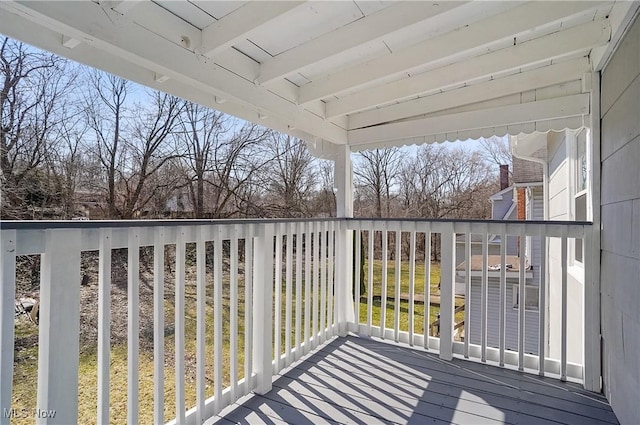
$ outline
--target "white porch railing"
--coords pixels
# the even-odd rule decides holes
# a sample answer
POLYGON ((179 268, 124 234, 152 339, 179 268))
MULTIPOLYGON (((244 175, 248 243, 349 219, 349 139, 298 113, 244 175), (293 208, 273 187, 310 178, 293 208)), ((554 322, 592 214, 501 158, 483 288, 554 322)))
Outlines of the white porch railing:
POLYGON ((592 231, 590 223, 511 221, 496 221, 360 220, 354 219, 347 222, 347 228, 355 230, 355 244, 364 248, 355 252, 357 264, 362 264, 361 256, 366 257, 364 295, 360 293, 362 275, 356 272, 355 281, 356 317, 361 319, 349 329, 361 335, 368 335, 437 351, 442 359, 450 360, 454 355, 503 367, 515 367, 523 371, 583 382, 586 388, 599 389, 599 363, 589 348, 593 338, 599 339, 599 313, 590 310, 599 296, 589 264, 592 231), (489 239, 496 236, 501 241, 507 241, 510 236, 516 236, 517 252, 524 253, 530 250, 527 246, 535 241, 541 250, 534 265, 526 255, 518 255, 517 272, 508 272, 505 243, 499 245, 499 263, 489 264, 489 239), (580 279, 581 312, 569 314, 570 302, 567 291, 576 240, 582 241, 585 262, 574 268, 584 274, 580 279), (535 330, 536 350, 525 349, 525 339, 532 326, 527 325, 533 315, 527 309, 527 300, 512 306, 512 299, 507 299, 508 280, 515 281, 512 297, 527 293, 524 288, 532 286, 538 289, 535 330), (433 293, 431 277, 432 255, 435 250, 441 260, 433 266, 440 267, 439 292, 439 336, 430 333, 430 313, 433 293), (456 276, 463 294, 460 299, 464 305, 464 341, 454 339, 456 276), (471 270, 471 235, 479 237, 482 263, 480 272, 471 270), (580 361, 568 362, 568 342, 578 339, 581 347, 569 347, 580 353, 580 361), (506 332, 511 326, 517 340, 509 346, 506 332), (550 323, 548 314, 556 306, 558 322, 550 323), (471 324, 475 325, 477 344, 470 343, 471 324), (417 281, 416 267, 424 268, 424 279, 417 281), (400 277, 404 270, 409 281, 401 288, 400 277), (463 250, 460 264, 456 259, 456 245, 463 250), (423 307, 417 312, 416 297, 423 297, 423 307), (380 262, 381 273, 373 271, 376 260, 380 262), (416 245, 418 239, 423 245, 418 258, 416 245), (557 338, 550 334, 551 326, 559 330, 557 338), (480 323, 472 323, 471 306, 476 308, 473 315, 480 323), (480 289, 472 292, 472 279, 480 289), (569 332, 581 334, 578 338, 570 338, 569 332), (508 323, 509 314, 515 317, 515 323, 508 323), (548 299, 550 293, 560 295, 552 300, 548 299), (499 266, 496 271, 489 271, 489 266, 499 266), (439 247, 432 246, 432 240, 439 242, 439 247), (494 327, 490 326, 490 317, 494 318, 494 327))
MULTIPOLYGON (((12 415, 12 397, 16 263, 23 254, 41 256, 37 409, 56 412, 54 417, 38 418, 41 423, 76 423, 78 418, 78 392, 81 253, 98 251, 98 313, 96 422, 108 423, 114 408, 110 391, 110 331, 112 250, 127 248, 127 422, 138 423, 140 417, 139 350, 141 248, 153 251, 153 423, 165 423, 165 414, 165 379, 175 388, 175 423, 200 423, 252 391, 263 393, 270 389, 273 376, 328 340, 348 330, 437 351, 444 360, 456 356, 584 381, 586 387, 591 371, 587 354, 583 363, 567 362, 567 335, 571 326, 567 312, 567 268, 571 238, 584 239, 585 253, 590 245, 591 225, 586 223, 480 222, 449 221, 336 219, 332 220, 70 222, 2 222, 0 333, 2 344, 0 363, 2 423, 9 423, 12 415), (502 342, 497 348, 487 344, 489 304, 487 296, 482 296, 482 345, 454 341, 454 304, 456 233, 468 241, 468 235, 502 235, 519 235, 523 252, 526 236, 560 241, 562 272, 560 282, 546 279, 546 259, 540 265, 539 355, 527 354, 523 348, 525 303, 519 303, 519 341, 517 350, 505 348, 505 314, 501 311, 498 333, 502 342), (195 287, 196 310, 195 355, 195 399, 188 402, 185 360, 185 293, 187 284, 195 287), (420 251, 416 242, 438 233, 441 261, 439 337, 429 336, 430 256, 433 251, 428 238, 420 251), (562 285, 560 357, 548 356, 545 287, 562 285), (174 377, 165 377, 165 308, 173 308, 175 322, 174 377), (374 258, 377 254, 381 264, 381 297, 379 319, 373 319, 374 258), (395 271, 393 320, 386 321, 387 271, 395 271), (167 303, 164 292, 167 266, 171 266, 176 296, 167 303), (391 251, 408 253, 406 260, 399 254, 388 267, 388 235, 399 234, 391 251), (415 300, 420 293, 424 298, 423 326, 416 325, 415 300), (366 294, 360 294, 360 256, 365 255, 366 294), (401 293, 400 271, 408 270, 408 289, 401 293), (420 262, 428 279, 418 283, 414 277, 420 262), (213 378, 213 396, 207 397, 206 376, 213 378), (356 318, 366 310, 366 321, 353 321, 354 298, 356 318), (175 260, 164 255, 168 246, 175 250, 175 260), (380 254, 372 236, 380 234, 380 254), (364 236, 367 242, 364 252, 358 248, 364 236), (400 312, 406 294, 407 314, 400 312), (401 313, 408 317, 406 326, 401 322, 401 313), (229 385, 223 385, 224 376, 229 376, 229 385), (213 340, 207 333, 213 328, 213 340)), ((585 345, 594 318, 584 312, 585 345)), ((588 306, 594 291, 586 284, 584 306, 588 306)), ((524 256, 519 288, 524 293, 524 256)), ((585 282, 593 281, 585 261, 585 282)), ((481 284, 486 295, 487 276, 484 272, 481 284)), ((500 305, 506 306, 505 293, 500 291, 500 305)), ((471 278, 466 278, 466 293, 470 294, 471 278)), ((505 287, 504 266, 500 276, 501 287, 505 287)), ((470 259, 470 248, 465 248, 465 259, 470 259)), ((466 308, 465 324, 471 319, 466 308)), ((505 265, 505 249, 500 254, 505 265)))

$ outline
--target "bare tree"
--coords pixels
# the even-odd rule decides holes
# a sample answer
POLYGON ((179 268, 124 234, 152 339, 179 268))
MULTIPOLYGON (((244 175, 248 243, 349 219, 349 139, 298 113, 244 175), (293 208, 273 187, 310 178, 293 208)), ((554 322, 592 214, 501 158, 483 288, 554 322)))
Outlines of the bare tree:
POLYGON ((65 97, 71 89, 75 76, 67 61, 54 55, 38 51, 16 41, 2 37, 0 41, 0 68, 2 75, 0 86, 0 162, 3 197, 2 217, 25 217, 27 205, 40 201, 39 207, 48 202, 49 182, 46 176, 46 170, 41 167, 55 142, 56 129, 65 119, 68 109, 64 107, 65 97), (37 194, 33 191, 39 186, 43 190, 37 194))
POLYGON ((193 207, 194 218, 203 218, 205 211, 205 187, 207 180, 216 169, 216 164, 214 164, 215 152, 221 140, 230 130, 229 120, 223 113, 186 101, 181 121, 182 133, 181 137, 186 151, 185 159, 189 169, 189 186, 193 207))
POLYGON ((56 187, 56 193, 60 196, 62 210, 60 218, 69 219, 76 215, 76 192, 81 186, 89 187, 89 181, 96 170, 91 166, 92 156, 89 152, 90 148, 83 143, 88 130, 85 120, 75 118, 65 121, 59 128, 59 142, 51 151, 47 157, 47 167, 56 187))
POLYGON ((314 216, 325 216, 332 217, 336 216, 337 204, 336 195, 334 191, 334 162, 329 160, 323 160, 315 159, 319 187, 318 188, 313 205, 313 209, 310 213, 314 216))
POLYGON ((374 201, 374 217, 391 216, 392 210, 393 187, 395 183, 401 162, 402 158, 402 153, 400 149, 395 148, 378 149, 367 151, 363 151, 359 153, 359 160, 355 163, 354 172, 358 189, 363 192, 365 197, 374 201))
POLYGON ((403 208, 412 215, 429 218, 488 218, 488 197, 495 188, 495 174, 479 152, 456 148, 452 149, 444 146, 425 145, 418 150, 416 157, 405 160, 400 172, 399 187, 403 208))
POLYGON ((263 143, 270 135, 270 130, 250 123, 243 123, 217 111, 188 102, 187 101, 181 119, 181 132, 180 137, 186 153, 183 157, 187 178, 190 199, 192 200, 194 217, 224 218, 259 214, 256 183, 260 171, 269 160, 265 157, 263 143))
POLYGON ((129 90, 129 84, 125 79, 96 71, 89 76, 91 81, 90 92, 86 94, 87 116, 88 124, 95 133, 97 152, 106 177, 106 192, 107 215, 111 218, 117 218, 120 214, 117 204, 116 184, 118 180, 118 170, 125 161, 124 154, 124 129, 126 118, 126 100, 129 90))
POLYGON ((88 123, 95 133, 99 157, 106 175, 106 192, 108 215, 112 218, 132 218, 142 214, 158 190, 172 191, 177 181, 165 181, 152 178, 166 163, 177 157, 173 136, 183 103, 179 98, 157 92, 150 92, 147 96, 150 106, 134 105, 127 104, 127 97, 131 89, 131 83, 119 77, 96 72, 91 77, 93 91, 87 98, 88 123), (150 182, 154 182, 154 187, 149 187, 150 182), (129 109, 135 106, 135 112, 129 109))
POLYGON ((513 160, 507 137, 501 137, 493 136, 487 139, 483 138, 479 139, 480 145, 482 146, 481 155, 488 162, 497 165, 509 165, 509 174, 511 177, 513 169, 512 164, 513 160))
POLYGON ((270 189, 268 204, 268 208, 272 215, 283 217, 292 217, 311 216, 310 200, 317 183, 313 158, 307 149, 305 142, 287 135, 273 133, 269 146, 273 159, 267 173, 267 184, 270 189))

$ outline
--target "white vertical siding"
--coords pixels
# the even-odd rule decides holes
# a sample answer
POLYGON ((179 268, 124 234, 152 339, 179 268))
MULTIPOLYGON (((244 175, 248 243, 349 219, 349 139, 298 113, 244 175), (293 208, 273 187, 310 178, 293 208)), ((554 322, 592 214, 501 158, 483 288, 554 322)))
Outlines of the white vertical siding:
MULTIPOLYGON (((488 294, 487 335, 487 346, 499 348, 499 323, 500 295, 499 278, 489 278, 488 294)), ((507 279, 506 292, 505 327, 505 349, 517 351, 518 347, 518 310, 513 308, 513 285, 517 283, 517 279, 507 279)), ((480 319, 481 287, 479 278, 472 278, 471 297, 467 304, 470 308, 471 322, 466 336, 472 344, 480 344, 480 319)), ((539 332, 538 325, 539 315, 537 311, 527 310, 525 314, 525 353, 538 354, 538 338, 539 332)))
POLYGON ((640 161, 640 17, 636 19, 602 74, 601 129, 601 219, 602 223, 601 244, 601 292, 604 390, 617 416, 621 423, 640 423, 640 404, 637 399, 640 386, 640 263, 640 173, 637 168, 640 161))

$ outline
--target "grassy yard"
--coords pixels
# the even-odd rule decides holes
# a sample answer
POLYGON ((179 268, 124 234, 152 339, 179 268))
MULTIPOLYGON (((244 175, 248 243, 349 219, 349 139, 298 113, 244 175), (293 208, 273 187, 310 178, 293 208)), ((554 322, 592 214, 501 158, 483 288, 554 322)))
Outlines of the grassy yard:
MULTIPOLYGON (((409 303, 408 299, 410 280, 408 262, 401 262, 400 285, 399 322, 399 330, 404 331, 409 331, 409 303)), ((373 289, 372 293, 374 298, 372 306, 372 326, 380 326, 382 311, 382 302, 380 298, 383 292, 382 275, 382 260, 373 260, 373 289)), ((387 261, 387 286, 386 295, 387 299, 385 313, 385 328, 395 328, 395 285, 396 278, 395 261, 387 261)), ((425 306, 428 306, 429 319, 427 323, 434 323, 440 310, 439 305, 429 305, 429 301, 423 302, 414 302, 414 333, 423 334, 424 327, 425 306)), ((415 267, 414 282, 414 292, 416 299, 425 300, 425 263, 417 263, 415 267)), ((430 267, 430 294, 439 299, 440 292, 438 288, 440 281, 440 264, 432 263, 430 267)), ((365 293, 360 300, 360 308, 359 317, 361 323, 367 323, 368 312, 367 297, 365 293)), ((455 314, 455 321, 460 323, 464 318, 464 310, 455 314)), ((364 270, 365 268, 364 282, 368 287, 368 263, 365 261, 364 270)), ((456 307, 463 305, 465 300, 456 298, 455 303, 456 307)))
MULTIPOLYGON (((36 408, 37 344, 38 328, 22 316, 16 323, 16 351, 14 367, 13 406, 19 409, 36 408)), ((141 285, 141 320, 139 367, 139 423, 153 424, 153 332, 151 294, 141 285)), ((197 307, 195 275, 188 273, 185 288, 185 400, 187 409, 195 406, 196 347, 197 307)), ((79 423, 85 424, 96 423, 97 377, 97 365, 96 344, 95 339, 93 343, 85 343, 81 348, 79 372, 79 423)), ((175 406, 174 289, 170 277, 165 285, 165 306, 164 411, 166 421, 175 417, 175 406)), ((127 405, 127 352, 126 343, 112 341, 110 364, 110 388, 111 424, 126 423, 127 405)), ((214 394, 213 309, 213 286, 210 280, 207 286, 206 314, 208 318, 206 325, 206 362, 205 371, 206 385, 205 394, 207 398, 214 394)), ((223 286, 222 314, 223 320, 223 388, 229 385, 231 379, 229 370, 230 358, 230 291, 228 279, 225 274, 223 286)), ((240 273, 238 293, 238 380, 244 375, 244 284, 240 273)), ((382 261, 375 261, 373 265, 373 285, 372 326, 380 326, 382 283, 382 261)), ((406 261, 401 267, 401 276, 400 329, 407 332, 409 320, 409 305, 407 300, 409 289, 409 270, 406 261)), ((391 260, 388 264, 387 283, 386 328, 394 328, 395 263, 391 260)), ((415 295, 424 299, 425 264, 417 264, 415 272, 415 295)), ((423 333, 425 303, 416 302, 414 308, 415 333, 423 333)), ((285 299, 286 287, 283 281, 281 304, 281 353, 285 353, 285 299)), ((431 264, 431 295, 439 295, 440 270, 438 264, 431 264)), ((360 322, 367 323, 367 297, 364 293, 360 303, 360 322)), ((429 323, 434 321, 439 310, 438 306, 430 306, 429 311, 429 323)), ((291 325, 291 345, 295 344, 295 309, 291 325)), ((126 315, 120 318, 120 328, 115 327, 116 331, 126 332, 126 315)), ((115 305, 126 310, 126 302, 112 300, 112 310, 115 305)), ((21 419, 11 421, 17 424, 33 423, 33 418, 21 419)), ((302 302, 302 333, 304 337, 304 302, 302 302)), ((456 314, 456 322, 462 320, 464 316, 463 312, 456 314)), ((365 282, 368 282, 368 266, 365 262, 365 282)), ((118 289, 115 285, 112 294, 121 289, 126 293, 126 287, 118 289)), ((465 300, 456 300, 456 305, 462 304, 465 300)), ((294 310, 296 300, 294 295, 292 303, 294 310)), ((97 287, 85 289, 95 291, 97 287)), ((303 286, 303 300, 306 295, 303 286)))

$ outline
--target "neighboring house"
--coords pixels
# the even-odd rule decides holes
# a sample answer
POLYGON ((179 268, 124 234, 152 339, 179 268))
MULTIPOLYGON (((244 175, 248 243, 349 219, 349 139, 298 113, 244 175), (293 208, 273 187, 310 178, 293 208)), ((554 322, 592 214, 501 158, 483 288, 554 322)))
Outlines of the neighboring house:
MULTIPOLYGON (((538 297, 540 262, 540 240, 527 238, 524 253, 519 253, 519 241, 517 236, 510 235, 506 237, 507 264, 514 266, 506 271, 505 348, 517 350, 518 342, 518 311, 519 299, 518 292, 520 255, 524 255, 527 268, 525 274, 525 352, 538 354, 539 320, 538 297)), ((535 162, 514 157, 513 184, 508 185, 508 169, 501 165, 501 190, 489 198, 492 204, 492 220, 544 220, 543 183, 543 166, 535 162)), ((498 340, 500 300, 500 271, 490 270, 493 265, 500 263, 500 250, 502 242, 499 235, 491 235, 488 241, 488 263, 487 322, 487 345, 499 348, 498 340)), ((482 243, 481 236, 471 239, 471 292, 467 302, 471 320, 465 335, 472 344, 481 344, 482 260, 482 243)), ((465 266, 464 238, 458 238, 456 246, 457 271, 456 276, 456 288, 463 287, 466 276, 465 266)))
MULTIPOLYGON (((513 154, 522 157, 536 157, 543 175, 543 187, 547 189, 538 188, 536 192, 546 192, 548 196, 536 195, 545 202, 543 219, 555 221, 582 221, 591 220, 592 214, 587 207, 591 194, 589 160, 586 153, 591 151, 591 135, 587 128, 577 130, 551 131, 547 133, 538 133, 510 137, 513 154)), ((550 326, 549 323, 561 323, 562 288, 560 279, 562 263, 561 243, 556 237, 548 240, 547 281, 551 282, 546 291, 546 298, 549 302, 546 321, 548 340, 546 344, 549 356, 559 356, 561 348, 556 341, 560 341, 561 328, 557 326, 550 326)), ((567 295, 567 315, 573 323, 583 323, 584 309, 584 275, 582 241, 569 239, 567 249, 568 264, 567 295)), ((569 362, 581 363, 584 355, 584 339, 583 332, 570 329, 567 342, 567 358, 569 362)), ((540 254, 540 246, 533 246, 533 252, 540 254)))
POLYGON ((194 209, 193 203, 190 195, 188 191, 177 191, 168 198, 165 205, 165 209, 162 214, 168 215, 173 218, 179 218, 190 217, 193 215, 194 209))

